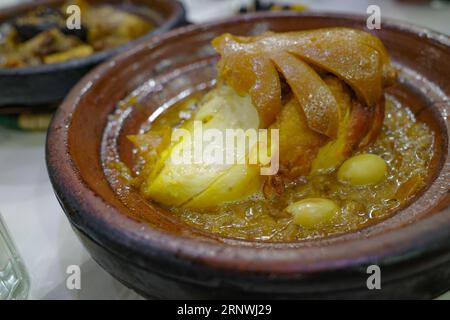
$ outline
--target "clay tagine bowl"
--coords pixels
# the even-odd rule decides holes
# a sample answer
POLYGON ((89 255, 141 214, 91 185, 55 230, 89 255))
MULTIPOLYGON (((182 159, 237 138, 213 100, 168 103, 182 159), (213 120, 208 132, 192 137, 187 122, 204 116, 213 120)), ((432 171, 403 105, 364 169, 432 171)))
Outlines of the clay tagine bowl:
POLYGON ((381 30, 375 31, 385 44, 395 64, 400 70, 399 83, 389 92, 410 106, 418 119, 425 122, 436 133, 435 154, 431 164, 426 190, 417 196, 409 206, 387 219, 358 231, 323 239, 284 243, 272 243, 222 238, 188 226, 167 211, 145 200, 133 189, 120 190, 116 182, 107 179, 101 162, 106 157, 116 157, 129 165, 132 158, 132 148, 125 136, 136 132, 147 119, 188 94, 211 86, 215 77, 215 64, 218 58, 210 45, 211 39, 225 32, 242 35, 255 35, 267 30, 284 31, 340 26, 365 28, 365 19, 357 16, 328 14, 264 13, 237 17, 220 22, 185 27, 151 39, 96 68, 77 84, 56 113, 48 133, 47 148, 48 171, 57 197, 74 229, 95 260, 121 282, 147 297, 172 298, 432 298, 450 289, 450 164, 448 140, 449 135, 450 59, 450 41, 447 36, 409 25, 384 22, 381 30), (367 266, 377 264, 381 270, 381 290, 367 290, 367 266), (139 105, 124 113, 116 112, 122 105, 117 102, 133 96, 139 105))

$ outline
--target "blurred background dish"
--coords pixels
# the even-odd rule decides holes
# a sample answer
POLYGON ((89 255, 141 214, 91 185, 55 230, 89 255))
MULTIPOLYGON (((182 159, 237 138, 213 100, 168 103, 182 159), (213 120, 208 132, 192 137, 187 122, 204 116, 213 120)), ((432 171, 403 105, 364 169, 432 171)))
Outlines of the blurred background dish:
POLYGON ((0 24, 0 35, 1 39, 0 54, 0 68, 19 68, 58 63, 90 56, 97 52, 115 48, 144 35, 154 29, 154 25, 150 16, 138 7, 123 8, 106 4, 93 5, 85 0, 75 0, 62 3, 59 7, 39 6, 0 24))
MULTIPOLYGON (((83 75, 95 65, 134 45, 156 34, 167 31, 185 23, 185 14, 183 6, 174 0, 132 0, 125 3, 115 0, 86 0, 85 4, 91 4, 84 9, 97 17, 100 13, 106 16, 99 22, 84 12, 87 27, 82 35, 65 35, 63 26, 61 31, 57 28, 45 29, 45 24, 49 19, 43 23, 31 25, 30 21, 37 19, 36 9, 41 11, 40 16, 51 13, 54 21, 62 5, 70 3, 65 0, 44 0, 38 2, 26 3, 0 11, 0 19, 3 29, 14 28, 16 32, 4 31, 5 36, 16 33, 23 38, 21 42, 9 46, 7 38, 3 46, 3 63, 0 63, 0 87, 2 91, 0 98, 0 106, 34 106, 58 102, 83 75), (27 12, 30 16, 30 10, 35 10, 34 17, 24 18, 27 12), (39 26, 44 29, 37 33, 39 26), (103 33, 102 28, 109 31, 103 33), (126 24, 133 24, 130 28, 126 24)), ((84 4, 78 1, 74 3, 84 4)))

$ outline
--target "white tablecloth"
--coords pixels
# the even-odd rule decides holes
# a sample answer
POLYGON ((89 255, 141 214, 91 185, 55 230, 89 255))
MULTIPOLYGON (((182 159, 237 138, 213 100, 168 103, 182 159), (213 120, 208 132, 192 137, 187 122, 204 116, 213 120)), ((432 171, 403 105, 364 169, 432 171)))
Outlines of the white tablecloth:
MULTIPOLYGON (((31 282, 30 298, 37 299, 55 298, 60 299, 75 299, 79 298, 92 299, 134 299, 140 297, 116 281, 92 260, 73 233, 53 193, 47 174, 44 158, 45 133, 22 132, 0 127, 0 211, 4 217, 14 240, 30 274, 31 282), (80 265, 82 290, 68 290, 65 284, 67 275, 66 268, 70 265, 80 265)), ((381 8, 382 17, 392 17, 423 25, 450 35, 450 6, 440 3, 429 6, 402 6, 396 1, 379 1, 373 0, 365 1, 335 0, 311 0, 298 2, 309 4, 310 9, 353 12, 365 15, 367 4, 378 4, 381 8)), ((187 3, 189 18, 195 22, 201 22, 232 14, 239 6, 239 1, 183 0, 187 3)), ((0 0, 0 7, 18 1, 16 0, 0 0)), ((445 296, 450 298, 450 293, 445 296)))

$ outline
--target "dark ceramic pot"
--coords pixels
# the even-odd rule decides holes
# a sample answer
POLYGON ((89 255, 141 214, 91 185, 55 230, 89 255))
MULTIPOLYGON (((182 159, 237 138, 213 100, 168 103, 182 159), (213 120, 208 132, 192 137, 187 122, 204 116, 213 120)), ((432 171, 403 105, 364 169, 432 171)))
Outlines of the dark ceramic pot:
MULTIPOLYGON (((11 105, 36 105, 53 103, 61 101, 73 86, 91 69, 96 65, 129 48, 138 43, 146 40, 155 35, 169 30, 175 27, 186 24, 184 7, 175 0, 132 0, 126 5, 120 5, 126 10, 138 9, 132 5, 147 9, 140 14, 148 19, 157 27, 149 33, 122 46, 100 52, 85 58, 70 60, 62 63, 10 69, 0 68, 0 106, 11 105)), ((40 5, 57 6, 63 4, 67 0, 44 0, 8 8, 0 11, 0 23, 40 5)), ((89 3, 108 3, 113 4, 121 2, 116 0, 90 0, 89 3)))
POLYGON ((282 31, 338 26, 365 28, 365 19, 356 16, 325 14, 265 13, 233 18, 222 22, 187 27, 153 38, 93 70, 74 88, 56 113, 48 133, 47 148, 47 161, 49 173, 56 195, 74 229, 95 260, 120 281, 147 297, 170 298, 432 298, 450 289, 450 199, 449 188, 450 176, 448 103, 450 95, 450 42, 448 37, 416 27, 385 22, 382 29, 376 32, 385 44, 400 72, 400 82, 389 92, 410 106, 419 120, 427 123, 436 133, 435 154, 431 164, 427 188, 410 205, 384 221, 361 230, 324 239, 284 243, 272 243, 222 238, 188 226, 167 211, 143 199, 136 190, 116 192, 121 186, 106 179, 102 162, 106 150, 129 165, 132 158, 131 146, 125 136, 136 132, 152 113, 192 92, 211 86, 215 75, 216 56, 210 45, 210 39, 225 32, 244 35, 257 34, 267 30, 282 31), (382 290, 368 290, 366 268, 375 263, 381 268, 382 290), (136 97, 142 107, 132 109, 120 117, 114 116, 118 101, 130 95, 136 97))

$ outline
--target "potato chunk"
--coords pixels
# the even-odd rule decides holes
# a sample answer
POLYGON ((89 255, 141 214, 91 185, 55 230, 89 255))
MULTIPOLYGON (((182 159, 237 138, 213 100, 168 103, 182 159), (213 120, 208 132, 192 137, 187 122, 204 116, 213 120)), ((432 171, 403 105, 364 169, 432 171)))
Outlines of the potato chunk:
MULTIPOLYGON (((143 192, 145 196, 165 205, 180 206, 185 205, 191 208, 197 208, 218 205, 224 202, 238 200, 255 192, 260 187, 259 166, 249 166, 245 160, 243 165, 236 161, 235 164, 219 163, 208 163, 204 161, 197 163, 194 158, 194 152, 191 152, 187 163, 174 163, 172 155, 176 154, 183 154, 186 148, 193 150, 194 140, 176 142, 166 149, 163 163, 155 166, 155 170, 160 170, 156 174, 152 172, 144 185, 143 192)), ((224 86, 211 91, 204 99, 195 115, 184 127, 193 137, 196 122, 201 121, 203 130, 214 129, 226 136, 225 129, 256 129, 260 126, 258 114, 248 95, 240 96, 232 88, 224 86)), ((248 157, 248 152, 235 149, 236 160, 248 157)), ((211 146, 212 141, 204 141, 202 146, 203 150, 211 146)), ((250 150, 253 146, 249 146, 245 150, 250 150)))

